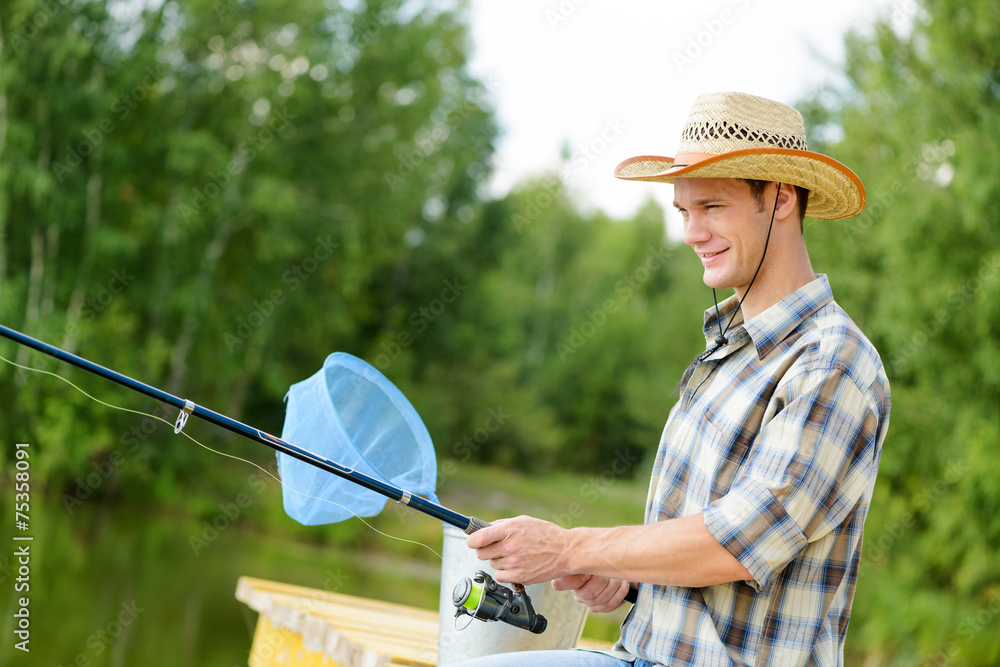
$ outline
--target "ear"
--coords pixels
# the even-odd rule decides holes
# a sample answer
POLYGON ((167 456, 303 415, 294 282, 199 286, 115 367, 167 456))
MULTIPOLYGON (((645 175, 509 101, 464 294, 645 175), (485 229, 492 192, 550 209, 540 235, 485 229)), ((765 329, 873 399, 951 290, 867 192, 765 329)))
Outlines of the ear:
POLYGON ((794 186, 787 183, 779 183, 780 188, 777 194, 777 203, 774 215, 776 221, 782 221, 792 216, 797 220, 798 196, 794 186))

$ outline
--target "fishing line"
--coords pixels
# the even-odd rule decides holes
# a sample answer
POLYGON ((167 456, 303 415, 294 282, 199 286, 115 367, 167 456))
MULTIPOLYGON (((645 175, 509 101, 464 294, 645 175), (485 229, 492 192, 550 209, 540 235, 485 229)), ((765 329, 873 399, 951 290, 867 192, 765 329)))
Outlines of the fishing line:
MULTIPOLYGON (((188 416, 193 415, 349 482, 440 520, 471 534, 490 525, 477 517, 463 515, 439 504, 434 494, 434 484, 420 486, 421 491, 427 498, 387 482, 376 471, 375 476, 365 473, 193 403, 47 344, 0 324, 0 336, 75 366, 181 410, 174 425, 175 434, 182 432, 188 416)), ((396 417, 408 421, 410 440, 421 452, 430 467, 429 480, 433 483, 433 447, 422 423, 402 394, 386 379, 363 361, 345 353, 334 353, 325 359, 323 375, 334 362, 343 365, 344 375, 350 377, 349 373, 373 383, 378 392, 346 390, 354 399, 378 412, 387 412, 378 404, 385 399, 407 407, 409 414, 396 408, 388 411, 390 424, 396 417), (413 433, 416 426, 423 436, 413 433)), ((484 621, 500 621, 538 633, 544 631, 546 620, 531 608, 529 597, 522 585, 514 583, 512 590, 493 582, 488 593, 482 589, 488 584, 484 578, 477 587, 470 581, 465 581, 466 588, 480 590, 482 599, 489 597, 498 603, 485 609, 479 604, 472 608, 459 600, 459 585, 453 593, 453 603, 467 607, 465 611, 484 621)), ((298 496, 329 504, 342 510, 343 514, 333 522, 349 517, 359 518, 369 528, 383 537, 423 547, 443 559, 433 548, 418 541, 393 536, 374 528, 359 515, 371 509, 370 517, 383 509, 384 501, 378 505, 369 504, 357 512, 328 498, 311 496, 294 488, 252 461, 213 449, 185 433, 192 442, 211 452, 252 465, 273 479, 290 492, 283 497, 285 513, 306 525, 314 525, 311 515, 301 520, 290 507, 288 499, 298 496)), ((21 365, 0 355, 0 360, 24 371, 37 372, 58 378, 88 398, 106 407, 150 418, 169 425, 168 421, 157 415, 115 405, 96 398, 60 374, 21 365)), ((301 382, 291 386, 285 431, 297 432, 295 426, 289 429, 289 420, 295 408, 295 390, 307 385, 301 382)), ((309 429, 321 439, 328 437, 330 428, 309 429)), ((336 497, 348 497, 325 486, 330 492, 316 491, 336 497)), ((351 415, 367 425, 366 415, 355 412, 351 415)), ((325 389, 333 395, 341 395, 332 386, 325 389)), ((383 417, 376 415, 375 425, 382 425, 383 417)), ((281 465, 282 478, 286 471, 281 465)), ((318 372, 311 380, 321 376, 318 372)))
MULTIPOLYGON (((202 443, 183 430, 179 433, 201 447, 215 454, 251 465, 278 482, 282 487, 305 498, 331 504, 345 510, 364 524, 371 530, 384 537, 401 542, 420 546, 428 550, 443 561, 442 555, 428 545, 421 542, 391 535, 378 529, 348 508, 333 500, 312 496, 291 487, 269 471, 254 462, 235 455, 217 450, 202 443)), ((157 415, 129 408, 108 403, 92 395, 68 379, 54 372, 25 366, 10 360, 0 354, 0 360, 12 366, 27 371, 52 376, 64 382, 88 398, 108 408, 151 418, 172 427, 172 423, 157 415)))

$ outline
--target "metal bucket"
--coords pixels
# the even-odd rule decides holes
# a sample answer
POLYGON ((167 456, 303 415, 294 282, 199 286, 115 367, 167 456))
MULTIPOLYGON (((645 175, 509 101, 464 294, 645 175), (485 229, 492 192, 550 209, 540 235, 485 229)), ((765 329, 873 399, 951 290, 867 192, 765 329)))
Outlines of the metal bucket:
POLYGON ((444 665, 467 659, 500 653, 528 650, 567 649, 575 647, 580 638, 586 618, 586 607, 575 600, 571 591, 554 591, 549 583, 526 586, 533 608, 547 619, 548 624, 544 632, 537 635, 501 622, 486 622, 474 619, 466 629, 458 630, 455 624, 455 607, 452 600, 453 589, 461 579, 472 576, 477 570, 483 570, 492 576, 496 572, 485 562, 477 559, 474 551, 466 547, 464 531, 444 523, 443 558, 439 604, 440 616, 438 650, 438 665, 444 665))

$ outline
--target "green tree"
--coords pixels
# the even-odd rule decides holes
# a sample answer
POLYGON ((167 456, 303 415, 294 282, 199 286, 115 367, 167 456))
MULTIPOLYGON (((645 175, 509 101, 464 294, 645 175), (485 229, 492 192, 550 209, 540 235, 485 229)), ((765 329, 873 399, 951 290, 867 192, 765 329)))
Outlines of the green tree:
POLYGON ((418 339, 413 354, 429 361, 428 381, 446 389, 421 412, 446 435, 438 457, 487 461, 539 473, 554 469, 593 473, 605 472, 621 457, 630 457, 629 478, 640 470, 640 457, 654 450, 667 413, 675 400, 674 385, 692 356, 705 344, 697 326, 704 303, 688 299, 695 284, 701 285, 696 263, 677 261, 679 249, 666 238, 663 211, 651 202, 629 220, 612 220, 600 213, 581 213, 559 176, 549 175, 524 185, 486 208, 469 250, 454 256, 469 256, 477 246, 480 271, 464 273, 469 292, 443 315, 449 320, 438 335, 418 339), (481 443, 468 440, 501 405, 509 417, 502 429, 480 435, 481 443), (435 345, 451 351, 444 357, 435 345))
POLYGON ((881 665, 994 665, 1000 658, 1000 637, 995 626, 1000 604, 1000 568, 994 555, 1000 546, 998 467, 995 451, 1000 436, 1000 187, 995 178, 1000 152, 1000 13, 996 3, 928 1, 914 4, 912 16, 899 8, 867 33, 848 37, 847 89, 822 91, 810 102, 811 119, 844 138, 824 142, 824 149, 856 169, 867 189, 866 211, 842 223, 822 223, 807 229, 818 270, 830 270, 837 296, 881 351, 892 386, 893 411, 866 536, 865 551, 849 646, 854 663, 866 656, 881 665))
MULTIPOLYGON (((374 1, 349 7, 312 0, 303 3, 203 1, 135 7, 91 0, 70 8, 57 3, 18 2, 0 8, 0 28, 6 37, 0 63, 0 165, 0 318, 13 327, 238 418, 248 414, 267 430, 279 430, 286 387, 314 372, 328 353, 342 349, 367 357, 410 298, 440 289, 441 276, 411 272, 420 235, 478 214, 477 193, 495 132, 484 85, 467 74, 465 24, 461 7, 374 1)), ((5 373, 0 380, 0 395, 12 411, 1 427, 8 440, 35 438, 48 444, 40 469, 58 490, 93 462, 125 449, 130 463, 115 472, 133 476, 133 493, 169 493, 205 455, 194 447, 150 447, 165 431, 135 433, 140 419, 103 410, 67 387, 31 374, 5 373)), ((79 373, 5 343, 4 356, 80 379, 79 373)), ((154 408, 105 384, 91 390, 134 407, 154 408)), ((428 266, 450 247, 422 246, 428 266)))

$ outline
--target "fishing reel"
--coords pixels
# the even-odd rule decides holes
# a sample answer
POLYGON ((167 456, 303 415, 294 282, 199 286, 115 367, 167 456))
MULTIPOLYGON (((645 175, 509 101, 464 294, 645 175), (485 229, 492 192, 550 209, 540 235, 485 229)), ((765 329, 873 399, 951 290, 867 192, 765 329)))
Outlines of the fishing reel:
POLYGON ((501 621, 536 634, 541 634, 546 629, 547 623, 545 617, 535 612, 528 595, 520 584, 513 584, 514 591, 496 582, 489 574, 481 570, 471 578, 465 577, 457 583, 453 591, 453 602, 456 607, 456 626, 459 630, 464 629, 471 623, 473 618, 485 621, 501 621), (460 625, 464 616, 468 616, 464 625, 460 625))

